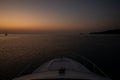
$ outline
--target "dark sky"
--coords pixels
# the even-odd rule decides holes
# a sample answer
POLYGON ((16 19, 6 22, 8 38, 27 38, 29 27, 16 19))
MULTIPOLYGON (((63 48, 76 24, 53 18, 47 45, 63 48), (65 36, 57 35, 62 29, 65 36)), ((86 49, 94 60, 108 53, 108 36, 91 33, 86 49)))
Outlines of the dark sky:
POLYGON ((31 31, 40 30, 79 30, 85 32, 110 29, 117 28, 119 28, 120 30, 120 1, 118 0, 0 0, 0 29, 12 30, 33 30, 31 31))

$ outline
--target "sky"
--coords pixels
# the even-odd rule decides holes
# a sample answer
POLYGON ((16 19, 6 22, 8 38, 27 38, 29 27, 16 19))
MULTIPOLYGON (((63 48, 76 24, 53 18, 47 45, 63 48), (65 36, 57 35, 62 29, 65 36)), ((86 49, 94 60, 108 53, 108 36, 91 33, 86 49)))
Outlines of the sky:
POLYGON ((34 31, 55 30, 55 31, 60 30, 79 30, 83 32, 97 31, 101 30, 114 29, 120 29, 120 1, 118 0, 0 0, 0 30, 17 31, 34 31))

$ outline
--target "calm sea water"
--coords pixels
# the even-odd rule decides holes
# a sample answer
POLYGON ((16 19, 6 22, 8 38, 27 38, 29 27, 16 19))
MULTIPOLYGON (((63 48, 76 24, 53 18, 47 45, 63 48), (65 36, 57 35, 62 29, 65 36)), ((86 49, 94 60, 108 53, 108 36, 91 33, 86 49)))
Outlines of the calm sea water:
POLYGON ((120 35, 85 35, 75 34, 71 33, 73 34, 10 34, 6 37, 4 37, 1 33, 0 36, 0 79, 8 79, 8 80, 17 76, 18 76, 32 72, 32 71, 38 67, 43 63, 46 61, 50 60, 50 59, 62 56, 70 57, 79 61, 79 58, 81 55, 86 57, 92 61, 103 70, 106 74, 110 76, 113 80, 118 78, 120 65, 120 35))

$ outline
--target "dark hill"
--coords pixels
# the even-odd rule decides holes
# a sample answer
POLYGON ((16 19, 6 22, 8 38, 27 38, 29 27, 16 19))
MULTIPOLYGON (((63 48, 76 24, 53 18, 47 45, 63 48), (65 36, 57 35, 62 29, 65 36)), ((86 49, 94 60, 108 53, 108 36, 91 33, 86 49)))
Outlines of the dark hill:
POLYGON ((120 29, 117 29, 113 30, 109 30, 101 32, 93 32, 89 34, 120 34, 120 29))

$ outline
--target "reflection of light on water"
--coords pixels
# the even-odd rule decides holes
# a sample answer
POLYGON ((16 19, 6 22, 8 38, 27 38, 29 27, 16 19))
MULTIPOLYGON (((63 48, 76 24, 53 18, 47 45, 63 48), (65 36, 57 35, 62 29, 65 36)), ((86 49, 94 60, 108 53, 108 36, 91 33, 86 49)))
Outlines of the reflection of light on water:
POLYGON ((0 39, 16 39, 21 37, 9 37, 3 36, 1 37, 0 35, 0 39))
POLYGON ((0 34, 0 39, 14 39, 21 38, 18 36, 11 35, 5 36, 4 34, 0 34))

